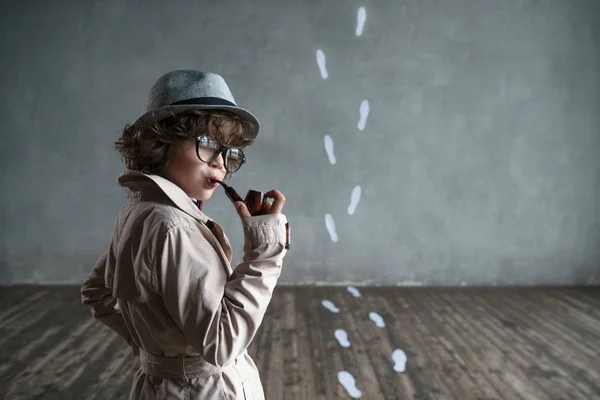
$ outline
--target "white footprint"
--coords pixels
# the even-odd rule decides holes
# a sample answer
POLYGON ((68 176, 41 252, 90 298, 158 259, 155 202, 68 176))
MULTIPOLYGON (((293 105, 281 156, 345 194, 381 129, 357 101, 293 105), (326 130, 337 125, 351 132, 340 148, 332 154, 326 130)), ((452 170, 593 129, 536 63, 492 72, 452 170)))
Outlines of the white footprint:
POLYGON ((361 197, 361 187, 359 186, 355 186, 353 190, 352 190, 350 203, 348 207, 347 211, 349 215, 353 215, 354 214, 361 197))
POLYGON ((354 297, 359 297, 361 296, 359 290, 352 286, 348 286, 347 289, 347 291, 351 293, 354 297))
POLYGON ((335 224, 333 218, 331 214, 326 214, 325 219, 325 221, 326 227, 330 235, 330 237, 333 242, 337 242, 338 241, 338 237, 335 228, 335 224))
POLYGON ((370 109, 368 100, 363 100, 360 105, 359 108, 359 112, 360 118, 357 126, 360 131, 364 130, 369 113, 370 109))
POLYGON ((342 329, 336 329, 334 333, 335 338, 336 338, 341 346, 347 348, 351 346, 351 344, 348 339, 348 336, 346 331, 342 329))
POLYGON ((360 398, 362 395, 362 393, 356 386, 354 377, 347 371, 339 371, 338 374, 338 379, 340 383, 352 398, 360 398))
POLYGON ((394 371, 399 372, 404 372, 405 370, 407 358, 406 355, 403 350, 399 349, 397 349, 393 351, 392 355, 392 359, 394 362, 394 371))
POLYGON ((364 7, 360 7, 357 14, 356 36, 361 36, 366 18, 366 11, 364 7))
POLYGON ((336 164, 336 160, 334 152, 334 146, 332 138, 328 135, 326 135, 324 139, 324 144, 328 157, 329 161, 332 165, 336 164))
POLYGON ((318 66, 319 66, 321 75, 323 79, 327 79, 328 77, 328 73, 326 67, 326 58, 324 52, 320 49, 319 48, 316 52, 316 58, 318 66))
POLYGON ((329 300, 323 300, 322 303, 323 306, 328 309, 332 312, 337 313, 339 313, 340 310, 334 304, 334 303, 329 300))
POLYGON ((374 312, 370 312, 369 314, 369 318, 375 323, 377 327, 381 328, 385 327, 385 324, 382 317, 378 314, 374 312))

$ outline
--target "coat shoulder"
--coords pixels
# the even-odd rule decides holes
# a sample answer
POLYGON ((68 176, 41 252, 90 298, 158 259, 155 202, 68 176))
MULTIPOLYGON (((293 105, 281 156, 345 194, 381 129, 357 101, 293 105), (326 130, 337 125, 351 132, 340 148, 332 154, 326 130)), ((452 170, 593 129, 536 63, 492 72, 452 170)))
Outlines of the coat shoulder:
POLYGON ((148 233, 152 233, 152 236, 165 236, 168 232, 181 229, 186 230, 198 230, 201 223, 185 212, 178 208, 169 204, 157 202, 146 202, 133 205, 127 212, 127 207, 122 210, 126 215, 126 219, 131 219, 131 222, 136 224, 144 231, 148 233))
POLYGON ((151 217, 151 222, 167 229, 180 228, 191 228, 199 226, 200 222, 181 209, 171 205, 159 203, 154 203, 149 206, 151 210, 150 219, 151 217))

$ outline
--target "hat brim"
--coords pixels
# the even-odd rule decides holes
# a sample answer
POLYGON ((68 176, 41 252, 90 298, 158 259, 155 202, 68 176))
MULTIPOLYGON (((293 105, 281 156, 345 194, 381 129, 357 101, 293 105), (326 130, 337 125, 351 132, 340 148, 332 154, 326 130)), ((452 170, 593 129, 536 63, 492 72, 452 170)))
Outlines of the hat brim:
POLYGON ((133 125, 148 125, 154 122, 191 110, 221 110, 229 112, 240 117, 241 119, 251 123, 252 127, 249 131, 245 132, 245 135, 253 139, 257 136, 260 128, 259 122, 255 116, 248 111, 240 107, 223 105, 199 105, 191 104, 189 105, 176 105, 168 106, 147 112, 138 118, 133 125))

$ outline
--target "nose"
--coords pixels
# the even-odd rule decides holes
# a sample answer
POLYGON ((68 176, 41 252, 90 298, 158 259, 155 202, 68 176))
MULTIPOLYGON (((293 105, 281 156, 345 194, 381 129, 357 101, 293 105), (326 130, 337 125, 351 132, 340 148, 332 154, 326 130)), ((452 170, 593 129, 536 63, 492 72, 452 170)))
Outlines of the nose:
POLYGON ((211 167, 220 169, 224 168, 224 162, 223 155, 221 154, 219 154, 214 160, 209 163, 209 164, 211 167))

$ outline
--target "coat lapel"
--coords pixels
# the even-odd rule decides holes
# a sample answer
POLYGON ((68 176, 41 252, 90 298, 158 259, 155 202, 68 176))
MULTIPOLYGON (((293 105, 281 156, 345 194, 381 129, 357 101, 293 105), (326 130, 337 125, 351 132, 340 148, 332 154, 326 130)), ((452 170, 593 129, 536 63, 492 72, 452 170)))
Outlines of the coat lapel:
POLYGON ((222 258, 226 259, 227 268, 231 273, 231 268, 230 264, 232 257, 232 250, 230 244, 221 227, 215 222, 209 218, 194 204, 190 198, 181 188, 170 181, 157 175, 150 175, 135 171, 127 170, 118 178, 119 184, 124 187, 141 190, 145 192, 158 190, 172 201, 175 206, 202 224, 211 231, 211 235, 207 238, 212 242, 211 237, 215 239, 216 243, 212 243, 216 250, 220 251, 222 258))

